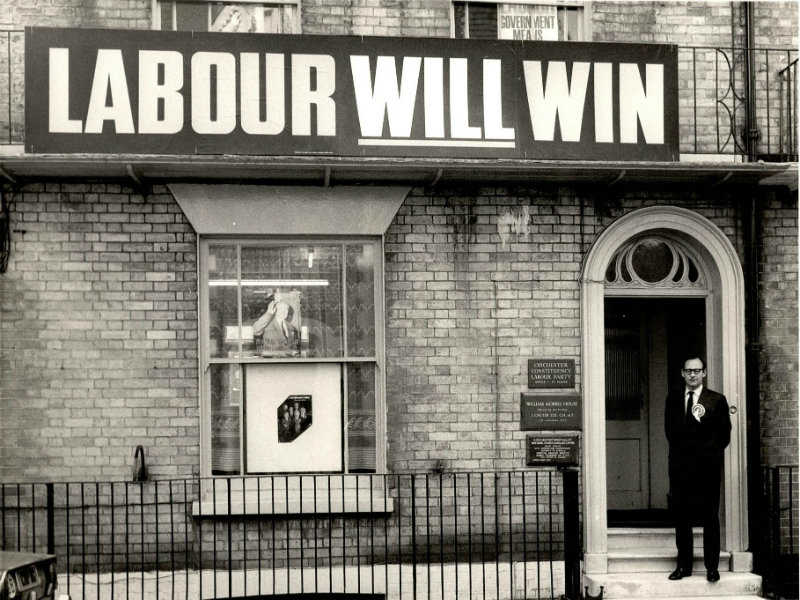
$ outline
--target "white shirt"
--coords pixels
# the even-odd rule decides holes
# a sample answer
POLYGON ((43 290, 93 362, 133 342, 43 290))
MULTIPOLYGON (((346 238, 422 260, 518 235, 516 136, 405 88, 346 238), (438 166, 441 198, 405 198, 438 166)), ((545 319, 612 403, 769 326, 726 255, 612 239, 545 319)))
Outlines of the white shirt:
POLYGON ((685 388, 684 399, 685 400, 687 396, 690 392, 693 393, 693 402, 692 406, 694 407, 698 402, 703 389, 702 384, 694 390, 692 390, 687 387, 685 388))

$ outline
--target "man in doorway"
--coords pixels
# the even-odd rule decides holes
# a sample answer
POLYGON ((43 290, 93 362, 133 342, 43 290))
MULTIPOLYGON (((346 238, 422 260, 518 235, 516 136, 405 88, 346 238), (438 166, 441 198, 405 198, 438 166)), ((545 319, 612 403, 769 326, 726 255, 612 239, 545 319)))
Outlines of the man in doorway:
POLYGON ((678 554, 677 567, 669 576, 669 580, 679 580, 692 574, 693 562, 693 542, 692 523, 699 521, 703 527, 703 551, 707 580, 712 583, 719 580, 720 528, 719 517, 720 483, 724 449, 729 444, 731 427, 728 403, 724 396, 705 387, 706 369, 703 360, 697 356, 685 360, 681 373, 685 384, 682 392, 671 393, 666 400, 665 429, 669 447, 669 475, 671 504, 675 525, 678 554))

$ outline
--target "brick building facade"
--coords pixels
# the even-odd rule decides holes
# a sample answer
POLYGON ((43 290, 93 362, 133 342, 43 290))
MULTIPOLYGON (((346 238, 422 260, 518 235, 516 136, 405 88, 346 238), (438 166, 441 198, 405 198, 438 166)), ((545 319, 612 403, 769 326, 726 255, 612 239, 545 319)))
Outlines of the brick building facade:
MULTIPOLYGON (((161 480, 219 476, 210 442, 213 417, 204 398, 215 393, 206 376, 216 350, 209 340, 211 256, 232 231, 203 232, 172 183, 317 186, 402 185, 406 191, 378 239, 383 286, 376 294, 376 363, 383 371, 372 394, 376 463, 365 471, 400 473, 506 472, 526 468, 526 431, 521 430, 520 394, 527 391, 528 360, 553 357, 575 360, 575 393, 583 402, 581 477, 584 493, 592 493, 591 436, 588 406, 597 400, 587 391, 587 268, 600 239, 643 209, 664 220, 673 208, 684 209, 727 241, 747 289, 735 329, 745 332, 734 363, 715 336, 727 330, 721 308, 707 311, 708 340, 703 346, 717 372, 711 382, 742 407, 739 454, 728 468, 740 470, 737 481, 751 481, 760 466, 796 465, 798 448, 796 144, 791 152, 780 72, 797 57, 796 3, 742 3, 656 2, 648 3, 568 2, 568 10, 578 10, 583 40, 678 44, 679 169, 662 169, 658 163, 603 162, 582 172, 567 160, 507 164, 465 160, 367 161, 301 163, 299 177, 287 176, 279 159, 231 164, 217 155, 193 166, 192 157, 178 156, 189 166, 175 177, 173 163, 158 156, 153 177, 132 156, 68 156, 62 161, 22 150, 24 116, 22 34, 10 32, 4 80, 11 90, 4 127, 2 202, 9 214, 11 242, 7 269, 0 278, 0 482, 128 481, 135 446, 144 446, 151 478, 161 480), (748 27, 751 32, 756 136, 750 158, 767 161, 754 165, 746 161, 748 27), (733 364, 745 367, 753 389, 731 374, 733 364), (728 110, 729 122, 720 128, 719 106, 728 110)), ((462 2, 304 0, 296 5, 296 33, 446 39, 457 31, 454 20, 462 2)), ((16 31, 25 26, 82 27, 146 30, 154 24, 151 2, 63 2, 41 6, 12 0, 0 20, 0 27, 16 31)), ((650 233, 681 248, 693 246, 678 230, 692 220, 679 211, 674 232, 663 226, 650 233)), ((589 530, 583 533, 588 572, 604 547, 589 530)), ((196 540, 211 534, 195 520, 186 523, 196 540)), ((729 539, 732 561, 752 550, 729 539)), ((668 310, 640 299, 626 310, 668 310)), ((247 538, 243 517, 234 526, 235 545, 247 538)), ((707 274, 711 298, 727 289, 707 274)), ((344 517, 333 538, 347 539, 344 517)), ((728 529, 734 528, 729 488, 728 529)), ((731 570, 751 570, 742 558, 731 570)))

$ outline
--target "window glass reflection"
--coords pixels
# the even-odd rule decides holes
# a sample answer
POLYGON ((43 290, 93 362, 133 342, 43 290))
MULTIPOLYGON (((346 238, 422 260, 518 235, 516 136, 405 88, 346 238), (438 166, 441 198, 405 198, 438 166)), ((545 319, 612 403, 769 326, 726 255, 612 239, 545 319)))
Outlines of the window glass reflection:
POLYGON ((375 280, 374 265, 375 259, 374 255, 375 247, 370 244, 354 244, 346 246, 347 318, 347 328, 348 356, 375 356, 375 322, 374 289, 375 280))
POLYGON ((375 374, 374 365, 367 363, 352 363, 347 365, 348 391, 348 422, 347 429, 348 451, 348 468, 350 472, 376 472, 376 422, 375 399, 375 374))
POLYGON ((231 474, 238 474, 240 467, 240 407, 242 395, 242 384, 241 367, 237 364, 211 364, 210 369, 211 401, 210 419, 211 423, 212 458, 212 473, 216 475, 231 474))
POLYGON ((239 329, 238 318, 238 294, 236 286, 237 272, 237 254, 235 245, 213 245, 209 247, 208 266, 209 294, 209 356, 213 358, 233 357, 238 355, 242 335, 239 329))
POLYGON ((342 357, 342 314, 341 247, 337 245, 299 245, 295 246, 242 246, 242 311, 243 325, 252 327, 255 343, 254 352, 263 357, 285 356, 306 357, 342 357))

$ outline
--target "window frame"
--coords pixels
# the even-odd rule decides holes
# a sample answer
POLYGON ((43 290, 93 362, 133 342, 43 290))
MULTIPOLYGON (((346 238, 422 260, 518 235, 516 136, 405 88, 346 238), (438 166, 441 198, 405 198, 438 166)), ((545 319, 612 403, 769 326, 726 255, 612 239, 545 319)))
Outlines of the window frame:
MULTIPOLYGON (((298 34, 302 32, 302 0, 200 0, 163 0, 166 2, 181 2, 210 5, 215 3, 236 4, 253 4, 289 6, 293 6, 295 14, 294 25, 294 30, 285 34, 298 34)), ((161 31, 161 8, 162 0, 157 0, 151 0, 151 29, 161 31)), ((176 29, 163 30, 166 31, 176 31, 176 29)), ((173 9, 173 22, 175 16, 173 9)))
MULTIPOLYGON (((217 478, 245 478, 262 476, 330 474, 324 471, 301 472, 248 473, 246 469, 245 442, 245 400, 239 403, 239 473, 235 475, 214 475, 212 470, 211 401, 211 364, 237 364, 243 367, 248 364, 308 364, 331 363, 342 365, 342 470, 335 473, 346 476, 364 475, 364 472, 349 472, 348 431, 348 393, 346 372, 348 364, 368 363, 374 365, 375 375, 375 474, 386 473, 386 412, 385 332, 384 297, 384 235, 378 235, 245 235, 241 236, 219 235, 198 235, 198 353, 199 381, 198 394, 200 418, 200 471, 202 477, 217 478), (374 356, 349 356, 347 345, 347 319, 346 260, 342 264, 342 339, 343 355, 339 357, 211 357, 209 340, 210 322, 208 262, 210 245, 233 244, 241 246, 290 246, 298 244, 340 245, 344 248, 347 243, 371 244, 375 252, 373 290, 375 327, 374 356)), ((240 300, 236 311, 241 310, 240 300)))
MULTIPOLYGON (((449 4, 450 16, 450 37, 455 39, 456 28, 455 17, 455 9, 454 5, 457 3, 472 4, 510 4, 533 5, 551 5, 559 7, 569 7, 582 8, 582 21, 584 35, 584 39, 579 41, 586 42, 592 41, 592 29, 591 24, 592 4, 592 0, 450 0, 449 4)), ((464 39, 470 39, 468 27, 464 39)))

